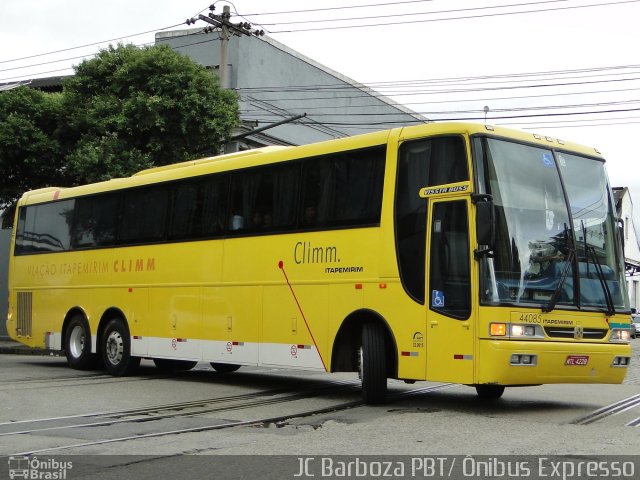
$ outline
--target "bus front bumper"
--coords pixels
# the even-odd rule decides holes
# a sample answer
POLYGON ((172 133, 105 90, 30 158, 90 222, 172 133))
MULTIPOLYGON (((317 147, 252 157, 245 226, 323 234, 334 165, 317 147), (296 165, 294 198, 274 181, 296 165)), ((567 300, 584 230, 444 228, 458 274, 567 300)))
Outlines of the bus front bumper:
POLYGON ((522 385, 531 385, 553 383, 603 383, 618 384, 623 382, 631 356, 631 346, 627 344, 612 344, 524 341, 482 339, 479 343, 479 358, 476 384, 522 385))

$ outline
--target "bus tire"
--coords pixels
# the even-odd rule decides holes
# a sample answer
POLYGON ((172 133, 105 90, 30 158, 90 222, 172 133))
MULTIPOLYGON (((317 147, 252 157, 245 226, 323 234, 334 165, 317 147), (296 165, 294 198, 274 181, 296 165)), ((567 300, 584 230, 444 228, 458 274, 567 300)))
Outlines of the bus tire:
POLYGON ((165 359, 153 358, 153 362, 158 369, 163 370, 188 371, 195 367, 198 362, 196 361, 181 360, 169 359, 165 359))
POLYGON ((385 401, 387 386, 387 373, 385 340, 384 331, 382 325, 378 323, 368 323, 363 326, 362 335, 362 345, 359 354, 359 372, 362 383, 362 393, 364 402, 368 404, 379 404, 385 401))
POLYGON ((103 333, 101 342, 101 350, 106 370, 113 376, 125 376, 134 372, 140 364, 140 357, 135 357, 131 356, 131 340, 128 328, 122 320, 117 318, 109 321, 106 326, 103 333))
POLYGON ((236 364, 232 364, 222 363, 211 362, 210 364, 215 371, 219 373, 231 373, 237 371, 241 366, 236 364))
POLYGON ((91 353, 91 337, 89 325, 85 318, 81 314, 76 314, 70 320, 65 332, 64 347, 67 362, 70 367, 79 370, 85 370, 93 368, 97 365, 98 356, 91 353))
POLYGON ((491 385, 486 384, 482 385, 474 385, 479 399, 484 400, 495 400, 500 398, 504 394, 505 387, 500 385, 491 385))

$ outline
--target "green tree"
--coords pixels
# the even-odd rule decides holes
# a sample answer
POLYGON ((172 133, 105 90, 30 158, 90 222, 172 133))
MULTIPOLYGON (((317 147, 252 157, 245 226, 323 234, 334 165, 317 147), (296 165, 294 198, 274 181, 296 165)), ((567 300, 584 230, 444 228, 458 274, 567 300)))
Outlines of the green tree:
POLYGON ((17 88, 0 93, 0 173, 0 210, 14 203, 23 191, 61 183, 59 174, 65 161, 55 133, 61 117, 61 95, 44 93, 22 86, 17 88))
POLYGON ((63 108, 68 119, 60 130, 63 148, 67 151, 65 173, 75 183, 87 183, 130 174, 142 168, 169 164, 194 158, 215 151, 218 145, 229 138, 232 128, 238 124, 238 108, 235 93, 220 88, 217 77, 187 57, 176 53, 167 46, 140 48, 130 45, 118 45, 101 51, 96 58, 83 62, 75 68, 76 74, 64 82, 63 108))

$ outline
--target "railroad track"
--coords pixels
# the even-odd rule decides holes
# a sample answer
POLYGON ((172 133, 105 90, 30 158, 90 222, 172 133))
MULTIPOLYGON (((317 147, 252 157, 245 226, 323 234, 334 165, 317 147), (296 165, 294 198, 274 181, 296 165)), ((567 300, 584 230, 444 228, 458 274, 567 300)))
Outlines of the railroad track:
MULTIPOLYGON (((599 409, 587 415, 578 418, 570 422, 571 424, 580 425, 588 425, 618 414, 628 411, 636 407, 640 407, 640 393, 632 396, 606 406, 599 409)), ((638 417, 625 424, 625 426, 640 426, 640 417, 638 417)))
MULTIPOLYGON (((116 430, 118 425, 155 421, 160 423, 164 420, 183 417, 195 417, 207 414, 281 404, 312 397, 318 397, 360 390, 360 381, 345 381, 331 382, 320 388, 298 389, 294 391, 282 389, 257 392, 248 394, 125 410, 91 413, 51 418, 0 423, 0 437, 27 435, 93 427, 112 427, 116 430), (67 422, 56 426, 55 422, 67 422)), ((63 451, 85 447, 191 433, 281 423, 296 418, 302 418, 364 406, 361 400, 334 403, 323 407, 256 419, 218 422, 211 421, 195 427, 164 429, 139 434, 118 436, 117 431, 112 431, 112 437, 6 454, 12 456, 22 456, 63 451)), ((388 394, 389 403, 457 386, 454 384, 440 384, 436 385, 388 394)))

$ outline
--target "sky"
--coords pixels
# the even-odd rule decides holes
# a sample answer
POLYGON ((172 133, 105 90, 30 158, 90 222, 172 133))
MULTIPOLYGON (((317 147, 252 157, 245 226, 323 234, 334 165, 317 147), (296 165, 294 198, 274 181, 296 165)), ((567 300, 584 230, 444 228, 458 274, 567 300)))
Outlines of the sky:
MULTIPOLYGON (((235 0, 214 2, 215 13, 221 13, 225 4, 231 6, 232 22, 247 21, 281 43, 342 74, 368 86, 431 119, 453 119, 474 118, 483 122, 487 106, 487 122, 521 129, 594 147, 605 156, 612 186, 627 186, 632 194, 636 229, 640 232, 640 155, 636 149, 640 131, 640 0, 345 0, 235 0)), ((110 0, 99 2, 92 0, 1 0, 0 5, 0 83, 72 73, 71 66, 96 53, 99 48, 119 41, 140 45, 154 43, 154 31, 186 28, 185 19, 208 13, 211 2, 192 0, 110 0)), ((195 27, 207 26, 200 20, 195 27)))

